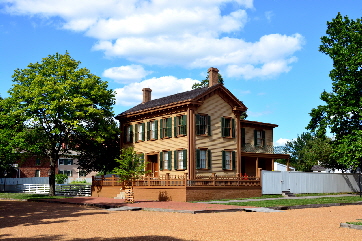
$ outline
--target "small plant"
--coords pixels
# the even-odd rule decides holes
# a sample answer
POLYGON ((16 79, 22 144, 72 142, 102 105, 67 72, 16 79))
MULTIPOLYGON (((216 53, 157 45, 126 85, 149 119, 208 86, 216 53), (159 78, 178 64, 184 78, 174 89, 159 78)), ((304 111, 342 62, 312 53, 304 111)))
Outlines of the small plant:
POLYGON ((68 178, 68 176, 64 174, 56 174, 55 176, 55 180, 57 184, 64 184, 65 182, 68 178))
POLYGON ((85 180, 75 180, 70 183, 71 184, 87 184, 87 181, 85 180))

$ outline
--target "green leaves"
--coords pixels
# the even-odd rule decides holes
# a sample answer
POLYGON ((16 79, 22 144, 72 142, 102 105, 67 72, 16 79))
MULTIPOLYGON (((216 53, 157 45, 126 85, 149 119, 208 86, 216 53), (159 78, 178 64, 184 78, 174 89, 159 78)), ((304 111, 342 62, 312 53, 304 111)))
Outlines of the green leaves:
POLYGON ((114 168, 113 173, 119 175, 120 180, 125 181, 132 180, 130 179, 136 178, 144 174, 145 173, 144 168, 145 167, 143 159, 144 159, 144 156, 136 153, 133 148, 134 147, 130 147, 122 149, 119 159, 115 159, 119 165, 118 167, 114 168))
POLYGON ((339 13, 331 22, 327 22, 328 27, 326 31, 327 35, 322 37, 319 51, 331 57, 333 61, 333 68, 330 72, 330 76, 332 81, 332 93, 323 92, 320 97, 326 104, 313 109, 310 115, 312 117, 307 129, 317 132, 317 136, 322 136, 329 130, 335 137, 336 142, 332 144, 335 152, 334 156, 337 160, 336 164, 344 166, 346 168, 361 166, 362 159, 358 152, 359 149, 357 140, 361 140, 362 120, 362 41, 362 26, 361 19, 349 19, 347 15, 344 17, 339 13))

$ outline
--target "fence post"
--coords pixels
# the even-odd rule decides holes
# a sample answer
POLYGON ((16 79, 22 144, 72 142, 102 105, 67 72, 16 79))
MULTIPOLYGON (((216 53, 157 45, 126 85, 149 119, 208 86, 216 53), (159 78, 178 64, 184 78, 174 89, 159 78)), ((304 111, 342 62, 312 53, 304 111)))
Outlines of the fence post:
POLYGON ((258 168, 258 171, 257 176, 259 179, 260 181, 261 176, 261 172, 262 168, 258 168))
POLYGON ((216 186, 216 173, 212 173, 213 185, 214 186, 216 186))
POLYGON ((187 179, 188 173, 184 173, 184 185, 187 186, 187 179))
POLYGON ((169 182, 170 177, 170 173, 166 173, 165 179, 166 185, 167 186, 169 186, 169 184, 170 180, 169 182))
POLYGON ((112 175, 112 186, 114 186, 115 180, 115 175, 112 175))

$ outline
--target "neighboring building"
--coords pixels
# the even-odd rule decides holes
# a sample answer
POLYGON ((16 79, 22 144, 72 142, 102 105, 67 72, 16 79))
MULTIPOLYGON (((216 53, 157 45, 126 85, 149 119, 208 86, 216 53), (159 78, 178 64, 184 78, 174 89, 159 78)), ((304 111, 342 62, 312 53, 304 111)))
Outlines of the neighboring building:
MULTIPOLYGON (((13 174, 13 177, 23 178, 34 177, 48 177, 50 168, 49 167, 50 164, 48 158, 29 157, 25 160, 19 161, 16 166, 17 172, 13 174)), ((71 155, 63 156, 59 158, 56 167, 56 174, 64 174, 68 176, 68 181, 90 178, 98 173, 92 172, 87 174, 78 168, 76 155, 73 151, 71 155)))
POLYGON ((274 170, 274 159, 288 159, 290 156, 273 146, 273 129, 278 125, 240 119, 242 115, 248 108, 222 85, 218 83, 218 70, 214 68, 209 68, 209 87, 201 88, 172 95, 159 99, 151 100, 151 89, 143 88, 143 102, 136 106, 118 115, 116 119, 120 121, 121 135, 121 147, 134 146, 135 151, 143 156, 146 163, 146 169, 151 177, 159 177, 166 174, 171 175, 187 175, 189 180, 201 175, 208 176, 214 175, 223 176, 249 176, 260 177, 260 170, 274 170))

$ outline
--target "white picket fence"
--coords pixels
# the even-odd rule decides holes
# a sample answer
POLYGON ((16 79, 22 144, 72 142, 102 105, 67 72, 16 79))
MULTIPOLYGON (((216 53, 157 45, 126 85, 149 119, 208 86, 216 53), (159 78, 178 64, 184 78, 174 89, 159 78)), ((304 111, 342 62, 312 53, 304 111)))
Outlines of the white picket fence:
MULTIPOLYGON (((73 196, 91 196, 91 185, 73 185, 61 184, 57 184, 55 188, 55 191, 56 195, 73 196)), ((20 192, 26 193, 41 194, 49 194, 49 190, 50 190, 49 184, 18 184, 16 189, 20 192)))

